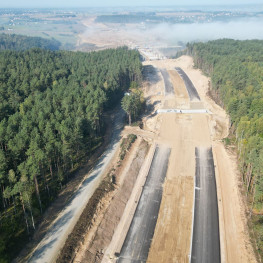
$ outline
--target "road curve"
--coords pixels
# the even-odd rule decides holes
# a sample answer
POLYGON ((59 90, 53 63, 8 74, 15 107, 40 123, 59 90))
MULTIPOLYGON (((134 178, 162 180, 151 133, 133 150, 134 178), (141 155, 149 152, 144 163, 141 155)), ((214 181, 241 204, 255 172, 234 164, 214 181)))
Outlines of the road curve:
POLYGON ((198 93, 192 82, 185 72, 179 67, 177 67, 175 68, 178 73, 183 80, 185 84, 187 91, 189 95, 189 97, 191 101, 196 100, 200 101, 200 98, 198 93))
POLYGON ((218 263, 221 261, 220 254, 220 247, 219 224, 218 212, 217 193, 215 177, 214 163, 213 159, 212 148, 195 148, 196 160, 196 167, 195 190, 195 197, 194 220, 192 243, 191 259, 191 263, 218 263))
POLYGON ((68 204, 59 215, 50 228, 46 234, 33 253, 28 262, 37 263, 48 263, 55 262, 57 257, 65 242, 68 236, 73 229, 83 210, 87 204, 90 198, 101 181, 103 176, 104 172, 108 166, 118 146, 120 139, 120 133, 123 127, 124 112, 120 109, 117 115, 114 120, 114 130, 112 135, 111 142, 107 148, 105 152, 99 159, 97 163, 88 177, 84 180, 82 184, 72 197, 68 204))
POLYGON ((126 237, 119 256, 118 263, 139 262, 146 262, 148 255, 156 224, 158 216, 160 206, 162 198, 163 186, 162 186, 165 178, 168 166, 168 162, 170 154, 171 149, 163 146, 157 146, 154 155, 150 169, 137 207, 131 224, 126 237))

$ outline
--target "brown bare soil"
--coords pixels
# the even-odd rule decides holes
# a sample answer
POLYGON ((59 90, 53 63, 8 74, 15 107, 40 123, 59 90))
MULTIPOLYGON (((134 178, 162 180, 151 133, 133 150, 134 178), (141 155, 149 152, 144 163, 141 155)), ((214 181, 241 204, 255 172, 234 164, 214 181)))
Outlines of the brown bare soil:
POLYGON ((148 144, 139 138, 132 148, 129 155, 125 158, 121 168, 115 172, 117 179, 120 184, 119 188, 114 193, 111 197, 107 197, 101 200, 101 205, 105 207, 96 213, 95 214, 93 229, 85 232, 86 236, 82 245, 79 250, 74 262, 100 262, 106 249, 110 242, 122 215, 135 183, 140 169, 143 163, 148 150, 148 144))
POLYGON ((96 215, 96 211, 100 208, 103 198, 112 191, 114 190, 114 185, 111 181, 111 175, 109 174, 100 184, 89 201, 87 205, 81 215, 71 234, 68 236, 67 240, 56 261, 57 263, 68 262, 72 262, 76 254, 77 249, 80 243, 84 238, 84 234, 91 228, 93 219, 96 215))
MULTIPOLYGON (((85 44, 89 44, 95 45, 97 50, 101 49, 110 48, 114 48, 125 45, 130 46, 140 45, 144 46, 149 44, 149 42, 156 44, 162 43, 164 45, 163 41, 157 37, 152 34, 148 34, 147 31, 138 28, 138 24, 134 24, 104 23, 96 23, 95 20, 96 17, 85 18, 82 22, 83 26, 87 29, 82 33, 78 35, 78 48, 82 48, 85 44)), ((91 50, 88 47, 87 50, 91 50)))
MULTIPOLYGON (((162 99, 161 107, 164 108, 176 106, 196 108, 204 108, 209 110, 214 114, 208 115, 190 115, 176 116, 172 114, 168 115, 156 116, 151 123, 151 127, 159 127, 154 121, 161 124, 158 141, 172 145, 172 149, 166 181, 164 185, 164 193, 154 236, 148 259, 148 262, 188 262, 188 255, 190 254, 191 232, 192 225, 193 183, 195 163, 194 160, 194 146, 213 146, 213 151, 216 164, 216 175, 219 203, 219 212, 221 244, 221 252, 222 262, 256 262, 256 258, 253 252, 248 232, 246 214, 246 205, 242 200, 239 188, 237 165, 237 160, 226 151, 221 140, 228 135, 229 127, 229 119, 225 111, 206 95, 209 88, 209 78, 203 75, 200 70, 194 69, 192 58, 184 56, 176 60, 147 61, 145 64, 152 65, 157 68, 165 68, 168 70, 175 89, 175 99, 162 99), (178 96, 182 91, 182 85, 181 81, 174 71, 175 66, 182 68, 193 82, 201 98, 201 103, 189 103, 188 97, 184 95, 178 96)), ((154 103, 154 96, 151 101, 154 103)), ((145 124, 147 127, 147 118, 145 124)))
POLYGON ((169 70, 170 77, 174 87, 175 95, 178 98, 188 99, 187 89, 186 91, 184 83, 182 79, 175 70, 169 70))
POLYGON ((189 237, 191 233, 191 212, 193 199, 193 195, 186 196, 181 193, 191 193, 193 190, 193 176, 179 176, 172 179, 167 179, 165 183, 164 193, 162 201, 162 207, 158 219, 158 223, 155 230, 155 236, 152 243, 152 248, 148 258, 147 262, 188 262, 188 251, 190 246, 189 237), (180 191, 177 191, 179 187, 180 191), (177 238, 173 237, 177 236, 177 238))

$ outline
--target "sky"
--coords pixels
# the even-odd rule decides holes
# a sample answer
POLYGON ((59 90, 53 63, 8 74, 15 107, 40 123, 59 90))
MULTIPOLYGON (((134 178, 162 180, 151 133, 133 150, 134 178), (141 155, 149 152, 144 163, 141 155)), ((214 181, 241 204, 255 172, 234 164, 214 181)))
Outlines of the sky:
POLYGON ((174 6, 179 5, 227 5, 248 4, 262 4, 262 0, 251 0, 253 1, 247 0, 185 0, 183 1, 175 0, 117 0, 58 0, 9 0, 7 1, 1 0, 0 8, 13 7, 92 7, 111 6, 109 7, 116 6, 159 6, 170 5, 174 6))

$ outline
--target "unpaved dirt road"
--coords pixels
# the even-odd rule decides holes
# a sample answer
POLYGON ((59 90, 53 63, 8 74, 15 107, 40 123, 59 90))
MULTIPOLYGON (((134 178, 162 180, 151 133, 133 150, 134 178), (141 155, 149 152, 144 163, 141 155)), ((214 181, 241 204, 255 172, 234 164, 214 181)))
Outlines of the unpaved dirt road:
POLYGON ((47 233, 43 239, 36 248, 31 256, 28 261, 34 263, 48 263, 55 262, 57 257, 60 250, 63 246, 69 233, 71 232, 87 203, 90 198, 101 181, 104 175, 111 160, 115 153, 119 143, 120 137, 120 133, 123 126, 123 122, 124 112, 122 111, 115 119, 114 130, 111 142, 106 151, 101 157, 91 173, 87 175, 83 182, 72 198, 69 204, 65 208, 59 215, 52 225, 47 233))
POLYGON ((246 223, 246 218, 244 197, 239 190, 239 186, 241 183, 238 176, 237 159, 235 155, 225 149, 222 143, 215 141, 213 144, 213 150, 216 161, 218 175, 218 180, 221 187, 221 196, 219 204, 222 208, 221 209, 223 215, 221 221, 224 221, 224 236, 226 249, 225 258, 225 262, 230 262, 253 263, 257 262, 249 237, 248 229, 246 223))

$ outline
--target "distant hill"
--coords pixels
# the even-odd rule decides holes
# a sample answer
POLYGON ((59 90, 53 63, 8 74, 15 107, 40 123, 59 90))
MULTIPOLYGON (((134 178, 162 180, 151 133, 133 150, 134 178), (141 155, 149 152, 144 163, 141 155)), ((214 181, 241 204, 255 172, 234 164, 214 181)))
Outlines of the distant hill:
POLYGON ((61 43, 58 41, 54 39, 48 40, 50 39, 46 39, 39 37, 30 37, 21 35, 17 35, 13 34, 12 35, 4 34, 0 34, 0 50, 9 50, 22 51, 27 50, 33 48, 39 48, 49 50, 59 50, 61 43))

